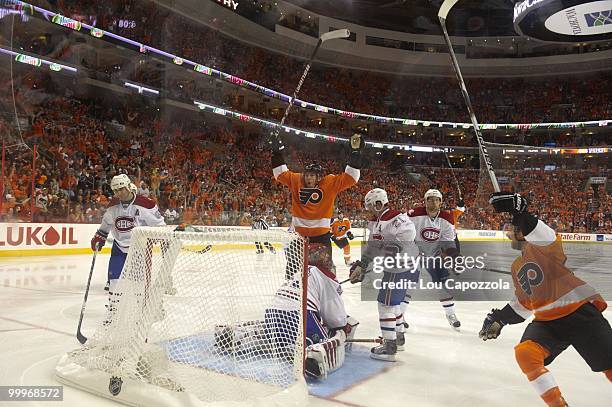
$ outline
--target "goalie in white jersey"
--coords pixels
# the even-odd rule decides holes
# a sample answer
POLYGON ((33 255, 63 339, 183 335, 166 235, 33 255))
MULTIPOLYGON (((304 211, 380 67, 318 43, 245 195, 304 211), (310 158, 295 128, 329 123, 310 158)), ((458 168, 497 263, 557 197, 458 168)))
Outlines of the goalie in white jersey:
MULTIPOLYGON (((330 373, 340 368, 344 362, 346 348, 350 348, 350 344, 346 344, 346 339, 354 336, 358 322, 347 314, 341 295, 342 289, 335 275, 335 268, 327 247, 320 243, 311 243, 308 249, 308 268, 306 326, 306 357, 305 372, 308 376, 323 379, 330 373)), ((301 281, 296 277, 284 284, 277 292, 271 307, 266 310, 264 328, 280 348, 294 348, 299 319, 300 295, 301 281)))
POLYGON ((378 293, 378 304, 379 318, 383 341, 382 345, 372 348, 370 356, 375 359, 395 362, 397 350, 404 350, 405 339, 404 335, 405 329, 403 315, 400 305, 406 294, 408 282, 413 281, 418 277, 414 262, 419 255, 419 251, 414 241, 416 233, 414 225, 406 213, 402 213, 388 207, 388 197, 386 191, 376 187, 365 195, 365 208, 374 215, 368 224, 369 238, 366 246, 362 250, 361 260, 354 263, 351 268, 350 280, 352 284, 363 281, 364 275, 371 270, 378 271, 373 267, 381 260, 381 264, 387 265, 387 259, 392 258, 393 267, 384 267, 382 279, 378 293))
MULTIPOLYGON (((443 265, 443 259, 447 257, 455 257, 459 255, 459 251, 457 247, 456 232, 452 213, 440 209, 442 202, 442 193, 436 189, 430 189, 424 194, 425 206, 411 209, 408 213, 416 228, 416 242, 421 252, 425 257, 426 268, 434 283, 443 283, 450 277, 449 272, 443 265)), ((453 296, 442 288, 440 295, 440 300, 448 321, 453 328, 458 329, 462 326, 455 313, 453 296)), ((402 306, 404 312, 410 297, 408 294, 402 306)))
POLYGON ((124 266, 130 246, 132 229, 138 226, 165 226, 164 220, 154 200, 136 194, 133 190, 134 188, 127 174, 121 174, 112 178, 110 185, 115 195, 109 204, 103 216, 101 224, 91 241, 91 248, 95 251, 100 251, 104 245, 110 232, 114 239, 109 262, 108 272, 109 292, 110 296, 109 315, 114 311, 118 299, 116 295, 116 285, 124 266))

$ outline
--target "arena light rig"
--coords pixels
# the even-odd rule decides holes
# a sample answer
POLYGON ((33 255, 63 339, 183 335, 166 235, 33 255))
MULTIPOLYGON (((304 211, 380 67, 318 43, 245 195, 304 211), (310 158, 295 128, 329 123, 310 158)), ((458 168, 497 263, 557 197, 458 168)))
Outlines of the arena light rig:
MULTIPOLYGON (((60 18, 55 18, 56 23, 70 29, 79 28, 79 32, 86 33, 88 29, 90 35, 121 47, 143 53, 149 53, 155 57, 195 71, 233 84, 288 103, 292 97, 288 95, 235 76, 156 48, 98 28, 83 22, 79 25, 74 25, 71 21, 60 18)), ((469 123, 460 123, 440 121, 420 120, 397 117, 390 117, 347 111, 296 99, 292 101, 299 104, 301 108, 313 110, 351 119, 358 119, 387 124, 396 124, 406 126, 418 126, 455 129, 459 128, 468 129, 473 125, 469 123)), ((612 124, 612 119, 569 122, 519 123, 485 123, 479 124, 482 130, 506 129, 513 130, 548 129, 598 127, 605 127, 612 124)), ((29 10, 21 17, 41 15, 46 21, 52 21, 58 14, 40 7, 31 5, 20 1, 12 0, 18 10, 29 10)), ((331 32, 323 34, 325 40, 332 39, 331 32)))

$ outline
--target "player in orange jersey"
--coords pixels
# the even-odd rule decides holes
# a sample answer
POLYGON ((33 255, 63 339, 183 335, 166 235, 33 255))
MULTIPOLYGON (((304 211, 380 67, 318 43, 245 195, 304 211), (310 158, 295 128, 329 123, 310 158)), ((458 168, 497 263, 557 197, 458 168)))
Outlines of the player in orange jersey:
POLYGON ((336 196, 341 192, 355 185, 359 181, 361 164, 361 152, 365 144, 363 137, 359 134, 354 134, 350 140, 351 153, 345 171, 338 175, 324 175, 322 166, 314 163, 306 166, 303 173, 293 172, 287 168, 283 155, 284 147, 280 138, 274 138, 273 145, 272 166, 275 179, 279 182, 289 187, 291 193, 292 207, 291 205, 292 221, 291 228, 303 236, 308 238, 311 243, 321 243, 327 246, 331 254, 331 244, 330 221, 333 215, 336 196))
POLYGON ((331 224, 332 241, 341 249, 343 250, 345 264, 349 266, 351 257, 350 250, 350 245, 349 240, 355 239, 351 231, 351 224, 348 218, 344 217, 340 212, 338 218, 334 219, 331 224))
POLYGON ((577 277, 565 265, 566 259, 560 239, 551 228, 526 210, 527 202, 521 195, 504 192, 492 194, 490 201, 497 212, 507 212, 513 214, 512 227, 506 235, 511 239, 512 249, 521 250, 521 255, 511 265, 515 296, 502 310, 495 309, 487 315, 479 335, 484 340, 497 338, 504 325, 520 323, 534 314, 534 319, 527 327, 519 343, 515 348, 515 355, 519 366, 535 389, 548 406, 561 407, 567 405, 552 375, 545 367, 570 345, 574 347, 594 372, 604 372, 612 382, 612 329, 602 313, 608 305, 593 288, 577 277))
MULTIPOLYGON (((462 196, 460 195, 459 194, 459 199, 456 208, 450 211, 452 215, 453 223, 455 230, 457 230, 458 220, 460 216, 464 214, 466 210, 464 201, 462 196)), ((460 243, 458 237, 458 232, 455 238, 456 249, 460 251, 460 243)))

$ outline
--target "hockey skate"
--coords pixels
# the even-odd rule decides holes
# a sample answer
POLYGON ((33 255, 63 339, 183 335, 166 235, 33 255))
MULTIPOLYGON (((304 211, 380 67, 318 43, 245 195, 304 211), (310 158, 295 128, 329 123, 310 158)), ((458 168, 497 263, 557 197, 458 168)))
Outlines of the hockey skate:
POLYGON ((380 345, 371 349, 370 357, 374 359, 393 362, 396 361, 397 345, 397 340, 383 340, 383 343, 380 345))
POLYGON ((404 351, 405 349, 404 344, 405 346, 405 333, 403 332, 396 332, 397 337, 396 342, 397 340, 397 351, 404 351))
POLYGON ((447 319, 449 323, 455 330, 459 331, 461 326, 461 324, 456 315, 456 314, 453 313, 446 316, 447 319))

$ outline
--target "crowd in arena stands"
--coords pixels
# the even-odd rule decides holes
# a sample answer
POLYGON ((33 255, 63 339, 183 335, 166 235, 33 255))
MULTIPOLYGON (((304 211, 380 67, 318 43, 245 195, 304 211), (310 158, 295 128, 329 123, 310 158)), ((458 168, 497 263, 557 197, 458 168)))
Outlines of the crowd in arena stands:
MULTIPOLYGON (((7 150, 3 201, 1 213, 3 221, 21 221, 54 222, 98 223, 112 195, 109 185, 110 179, 118 173, 127 173, 137 185, 140 193, 156 200, 168 223, 184 222, 203 225, 221 224, 250 225, 256 216, 266 216, 272 225, 288 226, 290 198, 287 189, 273 180, 270 165, 270 153, 264 132, 238 125, 205 125, 195 116, 168 115, 139 105, 108 108, 92 99, 57 96, 31 106, 30 125, 23 128, 20 136, 29 148, 22 143, 10 144, 7 150), (38 149, 34 177, 31 170, 34 143, 38 149), (34 213, 30 214, 32 177, 34 180, 34 213)), ((469 210, 459 221, 460 228, 499 229, 504 221, 486 205, 487 189, 480 169, 451 169, 445 166, 443 156, 423 153, 415 155, 409 164, 393 154, 378 155, 371 150, 359 184, 340 195, 337 207, 358 223, 366 218, 362 203, 365 192, 374 187, 386 188, 395 206, 404 210, 421 204, 424 191, 435 186, 445 195, 445 207, 452 208, 457 202, 456 176, 469 210)), ((505 178, 501 186, 519 191, 530 197, 535 211, 560 231, 577 232, 610 232, 612 228, 612 197, 603 189, 586 188, 589 176, 599 175, 610 176, 609 170, 605 167, 577 170, 561 169, 554 171, 516 169, 500 171, 498 175, 505 178)), ((317 160, 328 172, 337 173, 344 171, 346 152, 338 146, 317 143, 305 150, 289 143, 288 167, 299 171, 305 163, 317 160)), ((0 119, 0 127, 7 131, 13 127, 5 119, 0 119)), ((18 95, 17 106, 24 106, 26 97, 18 95)))
MULTIPOLYGON (((223 35, 219 31, 145 0, 89 0, 85 1, 59 0, 52 5, 59 11, 68 16, 96 16, 96 26, 148 44, 288 94, 292 92, 303 68, 304 61, 262 49, 223 35), (136 22, 134 26, 125 27, 117 23, 120 19, 128 17, 136 22)), ((455 78, 420 78, 397 76, 333 67, 314 67, 301 91, 300 99, 355 112, 416 119, 470 122, 455 78)), ((599 73, 582 77, 514 78, 466 79, 475 109, 481 122, 506 123, 556 122, 607 119, 612 118, 612 99, 610 95, 612 80, 611 74, 599 73)), ((307 56, 309 50, 296 50, 296 54, 307 56)), ((47 1, 40 1, 43 6, 48 5, 47 1)))

